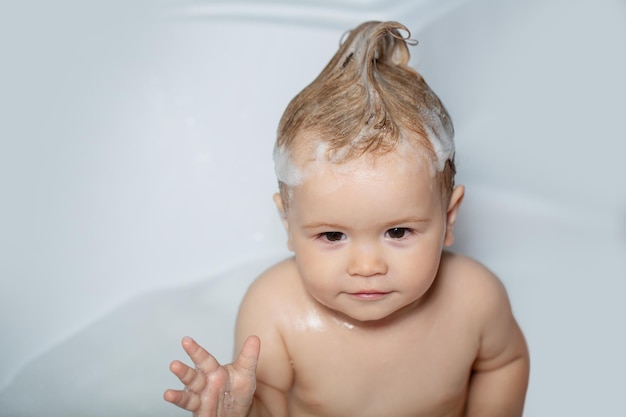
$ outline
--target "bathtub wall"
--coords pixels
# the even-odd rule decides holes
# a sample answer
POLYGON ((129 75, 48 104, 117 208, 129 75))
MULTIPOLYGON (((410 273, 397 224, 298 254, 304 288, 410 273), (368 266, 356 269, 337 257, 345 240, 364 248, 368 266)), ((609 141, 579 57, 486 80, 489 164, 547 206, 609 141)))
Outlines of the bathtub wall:
MULTIPOLYGON (((407 24, 421 44, 412 50, 414 63, 445 102, 456 123, 460 181, 475 190, 497 190, 503 201, 574 222, 587 218, 587 226, 617 245, 624 245, 626 206, 623 129, 626 26, 624 3, 618 0, 446 1, 223 2, 97 2, 86 7, 81 1, 67 1, 4 5, 0 17, 0 50, 4 51, 0 82, 0 187, 2 194, 0 225, 0 331, 0 388, 25 364, 135 295, 161 288, 182 286, 210 278, 245 261, 286 254, 284 237, 270 197, 276 189, 271 158, 276 123, 290 98, 315 77, 333 53, 344 30, 368 19, 397 19, 407 24)), ((494 243, 473 240, 460 248, 484 260, 497 250, 494 243)), ((523 290, 511 297, 517 308, 525 290, 519 282, 508 283, 523 290)))

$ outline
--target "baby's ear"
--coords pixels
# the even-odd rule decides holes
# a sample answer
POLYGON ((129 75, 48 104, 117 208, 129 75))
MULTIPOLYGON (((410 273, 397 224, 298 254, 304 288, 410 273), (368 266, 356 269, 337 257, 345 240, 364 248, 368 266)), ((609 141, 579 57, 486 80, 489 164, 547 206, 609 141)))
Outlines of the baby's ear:
POLYGON ((464 197, 464 186, 458 185, 453 189, 450 200, 447 210, 446 215, 446 229, 444 239, 444 246, 449 247, 454 243, 454 236, 453 231, 454 227, 460 207, 464 197))
POLYGON ((288 229, 288 227, 286 217, 286 211, 283 202, 283 200, 280 193, 275 193, 273 196, 273 200, 278 210, 281 219, 285 228, 288 229))
POLYGON ((284 205, 282 197, 280 193, 274 193, 273 198, 274 202, 277 208, 282 222, 284 226, 287 233, 288 239, 287 246, 290 251, 294 251, 293 250, 290 233, 289 234, 289 229, 286 210, 284 205))

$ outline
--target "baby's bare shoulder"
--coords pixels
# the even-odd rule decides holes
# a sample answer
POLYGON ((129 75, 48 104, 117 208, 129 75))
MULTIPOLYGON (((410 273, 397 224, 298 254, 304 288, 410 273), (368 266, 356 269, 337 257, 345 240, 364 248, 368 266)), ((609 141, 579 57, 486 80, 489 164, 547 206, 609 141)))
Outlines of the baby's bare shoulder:
POLYGON ((248 289, 241 305, 241 309, 250 309, 258 312, 276 313, 276 309, 281 309, 282 311, 290 305, 292 300, 299 296, 302 291, 297 268, 293 258, 288 258, 272 266, 261 274, 251 285, 248 289))
POLYGON ((453 298, 461 305, 472 309, 477 312, 491 310, 490 314, 495 309, 509 309, 509 302, 505 287, 497 276, 483 264, 467 256, 445 251, 442 257, 438 279, 442 294, 447 298, 453 298))
POLYGON ((265 292, 274 293, 277 291, 285 291, 292 290, 299 282, 299 273, 294 258, 290 257, 279 262, 273 265, 259 275, 259 276, 252 284, 249 289, 249 291, 256 292, 261 292, 268 296, 265 292))

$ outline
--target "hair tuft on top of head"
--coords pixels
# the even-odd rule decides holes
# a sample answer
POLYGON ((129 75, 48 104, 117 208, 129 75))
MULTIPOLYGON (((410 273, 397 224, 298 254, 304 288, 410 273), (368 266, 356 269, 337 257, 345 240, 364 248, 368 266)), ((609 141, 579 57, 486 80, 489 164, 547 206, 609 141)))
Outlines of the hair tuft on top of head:
POLYGON ((372 150, 388 151, 396 146, 401 130, 427 137, 429 130, 439 137, 453 135, 452 125, 443 106, 418 73, 408 65, 410 58, 408 44, 416 44, 405 26, 397 22, 372 22, 364 23, 344 35, 339 49, 317 78, 290 102, 279 124, 277 146, 292 147, 292 142, 299 133, 306 132, 313 133, 327 143, 329 152, 348 147, 348 152, 342 152, 343 158, 350 158, 372 150))

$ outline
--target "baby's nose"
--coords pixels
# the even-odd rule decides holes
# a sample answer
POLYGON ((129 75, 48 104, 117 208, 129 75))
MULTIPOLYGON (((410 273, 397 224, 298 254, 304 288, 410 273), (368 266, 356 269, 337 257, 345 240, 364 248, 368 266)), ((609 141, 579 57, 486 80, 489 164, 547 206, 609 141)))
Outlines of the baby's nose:
POLYGON ((376 275, 385 274, 387 271, 387 264, 385 260, 381 249, 373 245, 369 244, 363 245, 355 245, 351 252, 351 255, 348 266, 348 274, 352 276, 370 277, 376 275))

